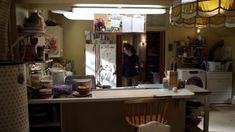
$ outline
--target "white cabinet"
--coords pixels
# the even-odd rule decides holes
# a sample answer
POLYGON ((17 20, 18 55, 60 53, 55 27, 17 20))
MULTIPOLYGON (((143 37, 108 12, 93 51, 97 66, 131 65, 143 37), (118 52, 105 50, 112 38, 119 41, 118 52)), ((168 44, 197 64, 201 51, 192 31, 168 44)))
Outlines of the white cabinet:
POLYGON ((233 73, 231 72, 207 72, 207 89, 211 91, 212 93, 209 97, 209 102, 212 103, 231 103, 232 97, 232 79, 233 73))
POLYGON ((47 26, 46 29, 46 42, 47 44, 50 48, 49 57, 54 58, 58 57, 62 57, 63 55, 63 28, 59 26, 47 26))

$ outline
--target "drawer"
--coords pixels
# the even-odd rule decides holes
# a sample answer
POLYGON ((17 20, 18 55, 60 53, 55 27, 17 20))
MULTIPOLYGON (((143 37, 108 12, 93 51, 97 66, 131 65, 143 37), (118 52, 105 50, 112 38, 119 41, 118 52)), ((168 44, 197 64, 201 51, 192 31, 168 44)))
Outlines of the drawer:
POLYGON ((215 93, 212 92, 209 97, 223 98, 227 97, 232 98, 232 93, 217 93, 213 92, 215 93))
POLYGON ((216 93, 212 93, 209 97, 209 102, 212 103, 231 103, 232 95, 230 94, 226 94, 216 93))
POLYGON ((214 89, 210 90, 212 93, 221 93, 232 94, 232 89, 214 89))
POLYGON ((213 91, 230 91, 228 92, 232 91, 232 80, 230 79, 208 79, 207 82, 207 89, 213 91))
POLYGON ((233 73, 231 72, 207 72, 207 79, 232 79, 233 73))

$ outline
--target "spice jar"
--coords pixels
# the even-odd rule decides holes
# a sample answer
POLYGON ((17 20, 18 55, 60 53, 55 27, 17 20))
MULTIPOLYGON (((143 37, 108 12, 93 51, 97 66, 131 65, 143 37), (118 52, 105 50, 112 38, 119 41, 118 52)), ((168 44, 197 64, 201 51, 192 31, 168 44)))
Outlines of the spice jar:
POLYGON ((163 88, 167 89, 169 87, 168 82, 168 78, 164 77, 162 82, 163 84, 163 88))

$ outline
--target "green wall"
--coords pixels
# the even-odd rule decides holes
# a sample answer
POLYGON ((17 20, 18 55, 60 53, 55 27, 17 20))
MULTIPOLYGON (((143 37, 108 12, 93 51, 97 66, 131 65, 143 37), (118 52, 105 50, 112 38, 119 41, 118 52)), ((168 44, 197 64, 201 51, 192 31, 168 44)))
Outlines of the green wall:
POLYGON ((86 74, 85 73, 85 63, 84 65, 85 59, 84 51, 85 47, 85 37, 84 32, 85 30, 92 31, 93 27, 92 29, 93 22, 91 21, 75 21, 67 19, 62 15, 54 14, 50 14, 49 17, 50 18, 54 20, 63 27, 64 47, 64 54, 63 58, 66 59, 72 60, 74 63, 74 70, 75 74, 82 75, 86 74))
MULTIPOLYGON (((85 73, 85 63, 84 65, 85 59, 84 53, 85 47, 85 42, 84 31, 86 30, 93 31, 92 27, 93 23, 92 21, 74 21, 66 19, 63 15, 55 14, 50 14, 49 17, 50 18, 54 20, 62 26, 64 31, 64 54, 63 58, 66 59, 70 59, 74 61, 74 64, 75 74, 79 74, 84 75, 85 73)), ((204 28, 206 29, 201 29, 201 36, 206 37, 207 41, 207 51, 209 51, 211 47, 219 41, 221 40, 225 40, 225 46, 231 46, 233 51, 235 50, 235 44, 234 46, 235 38, 233 37, 235 32, 231 30, 224 28, 217 29, 213 28, 204 28)), ((172 44, 176 40, 185 40, 187 36, 193 37, 197 37, 196 28, 180 28, 168 26, 165 30, 167 32, 166 37, 169 40, 166 40, 167 43, 166 48, 168 48, 168 44, 172 44)), ((170 62, 175 56, 175 50, 171 51, 173 52, 168 52, 168 50, 166 50, 166 66, 170 64, 170 62)), ((235 71, 235 55, 234 51, 232 55, 233 59, 233 71, 235 71)), ((174 44, 173 47, 175 47, 174 44)), ((221 56, 221 54, 218 55, 221 56)))

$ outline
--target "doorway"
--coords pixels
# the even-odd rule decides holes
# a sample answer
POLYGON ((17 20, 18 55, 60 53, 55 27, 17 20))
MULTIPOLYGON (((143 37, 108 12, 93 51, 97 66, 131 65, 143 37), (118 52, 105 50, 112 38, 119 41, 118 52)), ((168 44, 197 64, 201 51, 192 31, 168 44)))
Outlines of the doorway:
MULTIPOLYGON (((140 60, 144 64, 144 68, 141 72, 145 73, 144 74, 140 74, 139 79, 139 83, 162 83, 162 78, 164 77, 165 61, 165 32, 161 31, 152 32, 151 30, 151 32, 147 32, 145 33, 146 37, 145 51, 144 56, 142 51, 140 51, 144 48, 140 46, 141 44, 140 37, 141 39, 141 34, 123 34, 117 35, 117 41, 116 39, 117 46, 116 51, 117 49, 117 59, 116 61, 117 67, 120 67, 122 63, 122 49, 123 44, 127 39, 129 44, 130 43, 135 47, 137 51, 137 55, 139 56, 140 60)), ((117 77, 117 86, 122 86, 122 76, 118 72, 117 77)))

